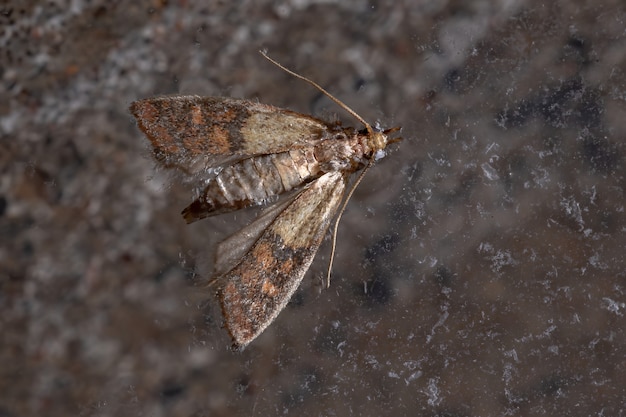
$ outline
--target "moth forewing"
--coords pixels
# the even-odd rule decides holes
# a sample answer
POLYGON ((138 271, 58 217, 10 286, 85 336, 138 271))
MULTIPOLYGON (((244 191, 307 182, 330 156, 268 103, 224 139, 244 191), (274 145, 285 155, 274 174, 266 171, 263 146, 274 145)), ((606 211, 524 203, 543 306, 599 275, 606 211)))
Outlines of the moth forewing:
POLYGON ((146 134, 155 149, 172 161, 186 161, 199 157, 206 158, 208 166, 222 165, 223 157, 232 158, 242 158, 256 155, 277 153, 288 151, 295 143, 324 137, 323 131, 327 129, 327 124, 315 118, 288 110, 248 100, 222 97, 178 96, 164 96, 138 100, 132 103, 130 109, 138 121, 139 128, 146 134), (255 140, 248 139, 255 136, 255 140))
POLYGON ((252 222, 224 240, 217 247, 215 259, 214 275, 219 276, 232 269, 259 238, 264 231, 275 218, 282 213, 285 208, 297 197, 298 193, 294 194, 268 207, 252 222))
POLYGON ((343 197, 346 181, 342 172, 329 172, 308 185, 295 197, 269 225, 236 266, 219 278, 219 296, 225 320, 225 324, 237 347, 242 348, 259 335, 276 317, 285 306, 297 288, 310 265, 321 243, 325 233, 343 197))

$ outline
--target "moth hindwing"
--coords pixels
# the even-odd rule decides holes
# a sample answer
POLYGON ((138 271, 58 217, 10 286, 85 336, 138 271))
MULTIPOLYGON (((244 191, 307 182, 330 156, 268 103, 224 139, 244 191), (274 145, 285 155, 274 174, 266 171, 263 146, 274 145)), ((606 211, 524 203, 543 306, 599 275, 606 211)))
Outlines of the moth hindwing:
POLYGON ((378 152, 383 151, 389 142, 388 134, 399 128, 382 131, 374 129, 358 115, 315 83, 287 69, 264 55, 269 60, 291 74, 313 85, 353 115, 366 126, 364 130, 328 123, 303 114, 247 100, 219 97, 179 96, 149 98, 132 102, 130 109, 140 128, 151 142, 156 159, 165 167, 174 167, 202 185, 202 190, 194 201, 181 212, 188 223, 207 217, 261 204, 281 195, 289 195, 264 212, 258 219, 219 245, 217 252, 215 281, 227 329, 236 347, 243 348, 258 336, 278 315, 299 285, 314 257, 333 218, 339 209, 349 177, 354 173, 363 169, 348 196, 347 200, 378 152))

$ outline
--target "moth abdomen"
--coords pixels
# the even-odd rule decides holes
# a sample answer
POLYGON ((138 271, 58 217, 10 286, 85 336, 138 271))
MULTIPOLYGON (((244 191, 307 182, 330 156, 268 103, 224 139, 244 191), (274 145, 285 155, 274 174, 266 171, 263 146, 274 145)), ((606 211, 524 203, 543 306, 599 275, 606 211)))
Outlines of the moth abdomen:
POLYGON ((222 169, 215 177, 211 178, 197 199, 181 212, 188 224, 203 218, 242 209, 249 206, 261 204, 274 197, 298 187, 322 175, 319 164, 313 155, 313 147, 306 147, 286 152, 250 157, 222 169))

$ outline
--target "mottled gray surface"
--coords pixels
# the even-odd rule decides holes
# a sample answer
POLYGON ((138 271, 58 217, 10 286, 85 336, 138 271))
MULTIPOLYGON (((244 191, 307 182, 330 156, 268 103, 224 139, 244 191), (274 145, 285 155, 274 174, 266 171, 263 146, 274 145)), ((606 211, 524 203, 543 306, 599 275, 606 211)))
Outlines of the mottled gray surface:
POLYGON ((388 1, 220 1, 197 2, 21 1, 0 4, 0 416, 167 416, 306 415, 327 416, 434 415, 445 416, 624 416, 626 392, 626 306, 624 141, 626 132, 626 8, 621 1, 388 1), (256 52, 262 47, 282 63, 317 81, 371 122, 403 127, 404 139, 367 175, 343 217, 331 289, 320 290, 330 249, 326 243, 293 300, 275 323, 243 353, 231 353, 215 297, 192 290, 206 279, 216 243, 245 223, 248 213, 228 215, 186 226, 179 213, 193 198, 193 184, 180 184, 168 172, 158 169, 127 108, 132 99, 177 92, 250 98, 326 118, 356 123, 309 86, 274 67, 256 52))

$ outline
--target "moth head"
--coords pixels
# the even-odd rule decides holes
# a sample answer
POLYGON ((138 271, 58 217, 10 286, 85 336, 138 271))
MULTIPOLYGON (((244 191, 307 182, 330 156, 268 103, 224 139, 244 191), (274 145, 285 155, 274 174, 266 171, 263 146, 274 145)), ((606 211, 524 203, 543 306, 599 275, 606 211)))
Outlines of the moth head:
POLYGON ((376 124, 374 128, 368 124, 366 128, 368 132, 369 144, 374 153, 378 151, 384 150, 388 144, 400 141, 403 138, 389 138, 390 134, 401 130, 401 127, 396 127, 389 129, 383 130, 376 124))

